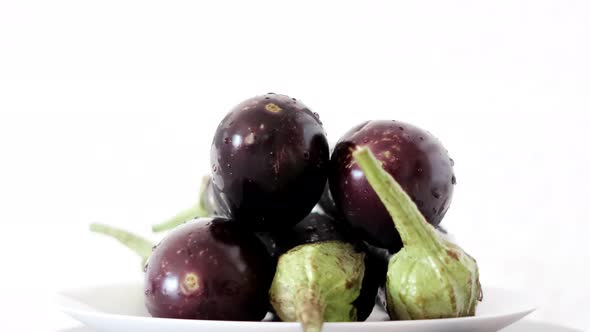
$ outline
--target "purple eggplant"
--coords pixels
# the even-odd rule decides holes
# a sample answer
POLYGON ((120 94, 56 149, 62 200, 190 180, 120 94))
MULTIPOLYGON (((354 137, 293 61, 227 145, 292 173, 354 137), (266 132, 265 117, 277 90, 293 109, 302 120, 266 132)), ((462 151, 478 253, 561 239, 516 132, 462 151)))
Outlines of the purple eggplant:
POLYGON ((451 202, 455 180, 453 169, 453 161, 449 156, 447 151, 433 135, 423 129, 407 123, 396 121, 368 121, 354 127, 341 138, 334 149, 330 164, 329 180, 330 190, 338 213, 354 228, 360 231, 366 241, 374 245, 395 252, 401 248, 401 239, 390 216, 376 194, 371 188, 362 171, 352 158, 352 151, 361 144, 371 149, 386 171, 396 179, 416 204, 428 222, 435 226, 441 222, 451 202))
POLYGON ((177 227, 168 234, 155 249, 148 261, 145 284, 145 302, 149 312, 155 317, 193 319, 245 321, 261 321, 269 309, 268 292, 274 271, 274 266, 264 246, 256 236, 241 224, 224 218, 200 218, 177 227))
POLYGON ((212 183, 215 199, 221 214, 226 215, 239 222, 248 224, 249 228, 256 231, 273 231, 288 228, 300 221, 310 212, 319 199, 326 183, 329 159, 328 143, 319 116, 301 102, 287 96, 270 93, 249 99, 236 106, 220 123, 215 134, 211 150, 212 183))

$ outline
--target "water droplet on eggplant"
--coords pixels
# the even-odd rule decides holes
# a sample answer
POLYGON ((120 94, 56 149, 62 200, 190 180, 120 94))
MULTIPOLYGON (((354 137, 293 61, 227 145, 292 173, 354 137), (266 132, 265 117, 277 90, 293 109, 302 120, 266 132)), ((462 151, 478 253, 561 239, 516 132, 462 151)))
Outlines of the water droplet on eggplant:
POLYGON ((439 190, 435 188, 432 188, 431 193, 434 198, 439 199, 441 196, 441 194, 439 190))

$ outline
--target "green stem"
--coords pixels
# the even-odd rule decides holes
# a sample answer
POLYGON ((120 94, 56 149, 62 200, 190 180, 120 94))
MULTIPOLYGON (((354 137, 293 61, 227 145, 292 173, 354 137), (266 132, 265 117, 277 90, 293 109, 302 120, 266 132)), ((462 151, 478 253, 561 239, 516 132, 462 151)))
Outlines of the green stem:
POLYGON ((91 223, 90 228, 91 232, 102 234, 115 239, 141 257, 144 266, 150 256, 154 245, 151 241, 125 230, 99 223, 91 223))
POLYGON ((193 219, 206 216, 209 214, 205 207, 203 203, 205 192, 210 180, 208 176, 204 176, 201 183, 199 197, 197 203, 191 207, 180 212, 168 219, 163 222, 158 224, 152 225, 152 231, 156 233, 166 231, 172 229, 193 219))
POLYGON ((199 217, 203 217, 207 215, 206 211, 199 204, 184 210, 176 214, 176 215, 161 223, 160 224, 152 225, 152 231, 157 233, 169 230, 174 228, 191 220, 199 217))
POLYGON ((395 226, 405 246, 418 245, 428 247, 436 251, 441 250, 442 246, 435 232, 434 228, 429 225, 419 210, 416 205, 394 178, 382 168, 381 164, 367 147, 359 147, 353 154, 354 159, 360 167, 371 186, 377 194, 395 222, 395 226))
POLYGON ((300 300, 298 301, 299 305, 297 307, 297 319, 302 325, 303 332, 321 332, 324 318, 324 307, 321 302, 317 295, 312 294, 313 292, 309 291, 311 292, 302 294, 300 300))

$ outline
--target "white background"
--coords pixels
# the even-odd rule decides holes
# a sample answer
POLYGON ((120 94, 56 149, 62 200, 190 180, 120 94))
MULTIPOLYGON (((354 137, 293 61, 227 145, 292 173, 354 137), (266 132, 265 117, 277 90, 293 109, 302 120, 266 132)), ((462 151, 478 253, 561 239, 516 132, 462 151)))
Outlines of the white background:
POLYGON ((330 139, 335 140, 348 128, 366 119, 399 119, 422 126, 440 138, 456 161, 457 184, 453 204, 443 223, 479 261, 483 284, 506 286, 532 294, 540 304, 534 318, 590 330, 589 242, 590 216, 590 131, 586 117, 590 109, 590 3, 586 1, 468 1, 342 2, 217 1, 206 4, 177 1, 0 1, 0 219, 3 234, 0 243, 1 330, 50 331, 74 324, 52 308, 50 297, 57 289, 139 277, 139 260, 114 242, 87 232, 88 223, 94 221, 110 223, 149 235, 149 226, 193 203, 201 175, 208 170, 209 148, 215 127, 228 110, 243 99, 271 91, 288 94, 299 99, 321 115, 330 139))

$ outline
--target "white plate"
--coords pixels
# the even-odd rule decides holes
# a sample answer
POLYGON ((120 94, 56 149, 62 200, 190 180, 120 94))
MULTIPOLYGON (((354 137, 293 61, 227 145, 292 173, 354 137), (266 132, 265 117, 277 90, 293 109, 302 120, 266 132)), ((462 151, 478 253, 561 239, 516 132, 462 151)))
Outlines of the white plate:
MULTIPOLYGON (((65 291, 58 295, 58 304, 62 311, 90 327, 97 330, 107 332, 161 332, 165 331, 184 332, 226 332, 239 330, 241 332, 301 332, 299 323, 265 322, 242 322, 151 318, 143 305, 143 289, 141 283, 122 283, 65 291)), ((324 323, 323 332, 398 332, 446 332, 476 331, 480 332, 497 331, 519 320, 534 310, 534 305, 524 296, 507 290, 496 288, 484 288, 484 300, 479 306, 475 317, 448 319, 407 321, 386 321, 387 315, 376 307, 368 321, 348 323, 324 323)))
MULTIPOLYGON (((530 331, 539 332, 583 332, 582 330, 574 329, 569 327, 543 322, 535 321, 531 321, 524 319, 508 327, 501 330, 501 332, 532 332, 530 331)), ((59 332, 97 332, 87 327, 75 327, 56 331, 59 332)))

